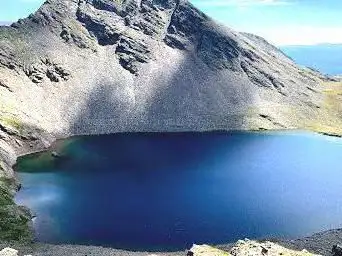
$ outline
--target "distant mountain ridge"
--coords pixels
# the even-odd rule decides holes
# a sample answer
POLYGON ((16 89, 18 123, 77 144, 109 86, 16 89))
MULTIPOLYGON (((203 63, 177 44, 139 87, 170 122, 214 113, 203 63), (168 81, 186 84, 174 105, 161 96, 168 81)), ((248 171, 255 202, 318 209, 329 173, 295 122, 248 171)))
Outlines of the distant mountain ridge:
POLYGON ((11 25, 11 22, 4 21, 0 21, 0 26, 7 26, 11 25))
POLYGON ((289 56, 300 65, 301 65, 313 68, 323 73, 331 75, 342 75, 342 44, 318 44, 320 45, 296 46, 287 46, 281 47, 281 50, 289 56))

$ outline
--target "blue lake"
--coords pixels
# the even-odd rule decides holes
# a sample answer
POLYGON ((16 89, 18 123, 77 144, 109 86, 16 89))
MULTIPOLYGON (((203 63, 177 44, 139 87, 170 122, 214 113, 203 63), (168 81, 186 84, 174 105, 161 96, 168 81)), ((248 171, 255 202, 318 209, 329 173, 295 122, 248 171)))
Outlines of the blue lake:
POLYGON ((320 44, 316 45, 312 45, 292 46, 285 46, 281 47, 281 50, 293 59, 298 64, 316 69, 323 73, 331 75, 342 75, 342 60, 341 56, 342 52, 342 44, 320 44))
POLYGON ((70 243, 100 245, 135 250, 176 250, 188 248, 194 243, 205 243, 216 244, 232 242, 242 238, 292 238, 342 226, 342 139, 301 132, 281 133, 187 133, 125 134, 77 137, 58 142, 49 151, 20 158, 16 167, 23 186, 16 198, 17 203, 28 206, 36 215, 34 225, 38 241, 53 243, 70 243), (51 151, 57 151, 60 157, 51 157, 51 151))

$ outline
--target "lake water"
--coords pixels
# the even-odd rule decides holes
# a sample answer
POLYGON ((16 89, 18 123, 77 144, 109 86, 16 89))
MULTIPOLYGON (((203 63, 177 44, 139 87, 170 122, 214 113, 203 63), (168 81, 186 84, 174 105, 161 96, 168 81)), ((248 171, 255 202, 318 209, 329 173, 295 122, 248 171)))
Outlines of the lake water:
POLYGON ((318 70, 323 73, 331 75, 342 75, 342 58, 340 57, 342 53, 342 44, 319 44, 317 45, 313 45, 291 46, 284 46, 280 48, 280 49, 294 60, 297 64, 313 68, 318 70))
POLYGON ((16 167, 23 187, 16 197, 16 202, 28 206, 36 215, 34 222, 37 240, 44 242, 101 245, 134 250, 175 250, 188 248, 194 243, 206 243, 215 244, 232 242, 242 238, 263 238, 267 237, 290 238, 307 235, 321 230, 342 227, 342 140, 303 132, 282 133, 188 133, 162 134, 126 134, 80 137, 58 142, 53 148, 61 157, 53 158, 50 151, 20 158, 16 167))

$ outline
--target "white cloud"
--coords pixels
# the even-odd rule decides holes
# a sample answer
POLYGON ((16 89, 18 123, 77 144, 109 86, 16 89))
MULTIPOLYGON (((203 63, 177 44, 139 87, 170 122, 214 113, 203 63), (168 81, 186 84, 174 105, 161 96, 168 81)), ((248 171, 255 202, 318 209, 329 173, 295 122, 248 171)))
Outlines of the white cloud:
POLYGON ((225 7, 232 6, 239 7, 254 6, 258 5, 267 6, 271 6, 286 5, 291 4, 291 2, 287 0, 197 0, 199 1, 194 1, 197 5, 204 6, 225 7))

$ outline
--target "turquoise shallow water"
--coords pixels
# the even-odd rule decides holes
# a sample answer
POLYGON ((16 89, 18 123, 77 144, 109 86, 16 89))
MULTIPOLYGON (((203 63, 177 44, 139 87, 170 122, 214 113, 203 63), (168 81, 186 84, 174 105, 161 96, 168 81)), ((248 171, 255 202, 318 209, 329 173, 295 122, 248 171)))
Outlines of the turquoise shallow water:
POLYGON ((285 237, 291 238, 342 226, 342 140, 303 132, 283 133, 187 133, 165 134, 123 134, 81 137, 59 142, 54 149, 60 153, 60 158, 51 158, 51 152, 40 153, 20 158, 17 167, 23 187, 16 197, 16 201, 31 208, 36 215, 34 222, 37 240, 52 243, 71 243, 101 245, 134 250, 175 250, 188 248, 192 243, 224 243, 243 238, 285 237))

